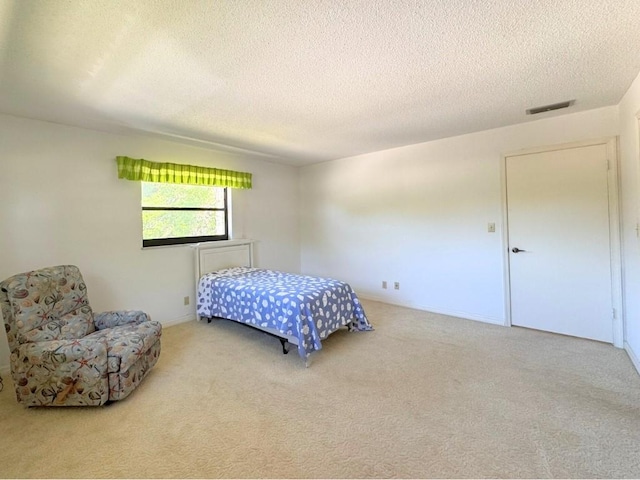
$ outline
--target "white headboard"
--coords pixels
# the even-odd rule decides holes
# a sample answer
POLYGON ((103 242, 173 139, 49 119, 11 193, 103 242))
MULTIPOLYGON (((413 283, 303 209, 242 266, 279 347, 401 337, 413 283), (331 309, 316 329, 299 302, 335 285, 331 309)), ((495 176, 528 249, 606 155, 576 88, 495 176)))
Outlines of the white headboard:
POLYGON ((201 276, 210 272, 226 268, 242 266, 253 267, 253 240, 231 240, 212 243, 214 242, 198 245, 196 248, 195 263, 196 285, 196 290, 201 276))

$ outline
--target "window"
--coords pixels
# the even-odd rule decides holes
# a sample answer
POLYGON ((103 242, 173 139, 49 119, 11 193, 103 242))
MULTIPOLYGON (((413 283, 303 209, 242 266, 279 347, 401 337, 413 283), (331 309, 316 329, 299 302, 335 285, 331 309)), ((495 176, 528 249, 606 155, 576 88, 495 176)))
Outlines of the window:
POLYGON ((227 188, 223 187, 166 183, 153 183, 141 181, 142 198, 143 247, 166 245, 171 245, 228 239, 228 195, 227 188))
POLYGON ((141 182, 143 234, 143 247, 180 244, 220 240, 227 240, 229 236, 229 188, 244 189, 252 189, 252 173, 223 169, 166 162, 161 163, 124 156, 117 156, 118 178, 141 182))

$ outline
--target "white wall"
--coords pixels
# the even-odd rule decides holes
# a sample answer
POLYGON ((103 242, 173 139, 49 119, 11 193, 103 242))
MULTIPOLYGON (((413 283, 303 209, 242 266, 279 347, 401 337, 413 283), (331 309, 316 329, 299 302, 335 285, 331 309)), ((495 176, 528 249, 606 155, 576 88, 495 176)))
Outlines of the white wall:
POLYGON ((334 276, 348 281, 361 296, 417 308, 500 324, 505 322, 505 304, 503 278, 501 177, 500 172, 501 155, 521 149, 618 135, 618 107, 605 108, 539 120, 523 124, 353 157, 301 168, 301 214, 302 268, 303 273, 334 276), (496 222, 496 233, 487 233, 488 222, 496 222), (393 281, 400 281, 400 291, 392 290, 393 281), (390 281, 388 290, 381 289, 382 280, 390 281))
MULTIPOLYGON (((181 305, 183 297, 194 293, 193 252, 187 246, 141 250, 140 190, 137 183, 117 179, 115 156, 122 154, 159 161, 178 161, 253 172, 254 189, 233 192, 233 228, 235 238, 257 238, 256 257, 258 266, 338 277, 347 280, 361 296, 494 323, 504 323, 504 302, 500 178, 500 155, 524 148, 620 135, 621 177, 627 351, 637 363, 640 348, 640 244, 635 229, 638 218, 638 125, 635 114, 640 110, 640 75, 618 106, 539 120, 534 122, 364 155, 297 169, 250 158, 142 136, 119 135, 0 115, 0 278, 45 265, 75 263, 83 270, 94 309, 141 308, 165 323, 192 317, 195 309, 181 305), (486 232, 487 222, 496 222, 496 233, 486 232), (392 289, 393 280, 402 283, 399 292, 392 289), (381 280, 390 282, 388 291, 380 288, 381 280)), ((7 365, 8 350, 4 336, 0 336, 0 368, 7 365)))
MULTIPOLYGON (((164 324, 195 317, 194 300, 195 288, 193 250, 185 246, 141 250, 140 183, 117 179, 115 156, 122 155, 162 162, 170 161, 253 172, 254 189, 232 191, 234 238, 256 238, 255 252, 257 265, 296 272, 300 270, 298 215, 298 169, 237 155, 194 147, 149 137, 112 134, 9 116, 0 115, 0 280, 24 271, 51 265, 71 263, 79 266, 87 284, 90 301, 95 311, 114 309, 142 309, 164 324), (183 307, 183 296, 191 295, 191 306, 183 307)), ((0 335, 0 367, 8 365, 8 348, 5 336, 0 335)))
POLYGON ((622 237, 624 253, 624 269, 623 273, 626 320, 625 325, 625 348, 640 373, 640 235, 636 229, 639 221, 638 214, 638 204, 640 200, 638 178, 638 172, 640 159, 639 144, 640 140, 637 115, 640 114, 640 76, 639 74, 619 105, 620 119, 620 146, 622 195, 622 216, 623 228, 622 237))

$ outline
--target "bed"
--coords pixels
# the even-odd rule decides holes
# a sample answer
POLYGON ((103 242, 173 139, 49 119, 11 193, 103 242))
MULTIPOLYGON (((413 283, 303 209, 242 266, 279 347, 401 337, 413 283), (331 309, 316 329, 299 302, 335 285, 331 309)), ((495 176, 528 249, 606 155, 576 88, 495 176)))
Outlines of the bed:
POLYGON ((198 320, 226 319, 235 321, 260 330, 279 339, 282 345, 283 353, 287 353, 290 345, 296 346, 299 354, 309 366, 311 354, 322 348, 322 341, 340 328, 346 328, 350 331, 365 331, 373 329, 357 296, 349 284, 335 279, 315 277, 257 268, 253 266, 253 244, 248 241, 227 242, 222 246, 198 246, 196 258, 197 312, 198 320))

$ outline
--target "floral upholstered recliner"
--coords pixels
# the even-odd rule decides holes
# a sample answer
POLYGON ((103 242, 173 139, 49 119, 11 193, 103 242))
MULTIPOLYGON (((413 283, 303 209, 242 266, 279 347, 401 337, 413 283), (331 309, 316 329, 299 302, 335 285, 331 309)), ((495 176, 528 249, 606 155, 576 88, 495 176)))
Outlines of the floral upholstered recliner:
POLYGON ((88 302, 86 287, 78 267, 71 265, 61 265, 16 275, 0 283, 0 305, 9 343, 11 373, 18 401, 28 406, 49 406, 102 405, 108 401, 121 400, 129 395, 157 362, 160 352, 161 324, 140 311, 117 311, 94 314, 88 302))

